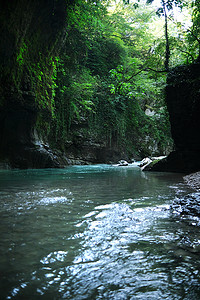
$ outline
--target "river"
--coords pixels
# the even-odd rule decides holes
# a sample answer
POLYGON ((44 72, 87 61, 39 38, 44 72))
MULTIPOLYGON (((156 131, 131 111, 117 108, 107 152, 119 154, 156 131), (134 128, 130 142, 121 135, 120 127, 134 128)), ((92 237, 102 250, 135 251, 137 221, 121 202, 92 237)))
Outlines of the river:
POLYGON ((193 300, 200 299, 200 258, 198 248, 200 244, 199 218, 184 218, 169 207, 175 198, 180 198, 192 191, 184 184, 181 174, 142 172, 136 164, 126 167, 121 167, 105 165, 85 166, 74 166, 63 169, 29 170, 0 170, 0 299, 25 299, 29 300, 42 299, 73 299, 77 300, 86 299, 144 300, 165 299, 171 300, 184 299, 193 300))

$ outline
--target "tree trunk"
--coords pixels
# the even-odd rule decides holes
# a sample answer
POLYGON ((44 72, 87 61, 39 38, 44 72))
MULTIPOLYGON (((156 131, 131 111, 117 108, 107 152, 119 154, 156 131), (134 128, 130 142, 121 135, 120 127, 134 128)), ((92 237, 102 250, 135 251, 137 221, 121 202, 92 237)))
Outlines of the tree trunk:
POLYGON ((162 2, 164 14, 165 20, 165 37, 166 43, 165 58, 165 70, 168 71, 169 71, 169 67, 170 51, 169 44, 168 29, 168 25, 167 14, 165 1, 163 0, 162 2))

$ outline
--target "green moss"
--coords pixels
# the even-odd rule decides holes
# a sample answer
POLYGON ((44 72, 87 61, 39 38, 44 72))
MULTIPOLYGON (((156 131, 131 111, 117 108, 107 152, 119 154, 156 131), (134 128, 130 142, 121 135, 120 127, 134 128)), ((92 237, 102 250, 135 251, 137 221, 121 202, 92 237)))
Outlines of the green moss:
POLYGON ((27 45, 26 45, 24 41, 22 45, 19 49, 19 51, 17 55, 17 62, 19 65, 20 66, 24 65, 25 61, 25 56, 28 49, 27 45))
POLYGON ((32 63, 28 65, 29 70, 29 74, 31 78, 32 85, 35 92, 36 97, 35 98, 36 103, 39 109, 47 109, 52 115, 54 118, 54 112, 55 104, 54 100, 55 94, 55 90, 57 86, 56 83, 57 68, 56 63, 56 59, 51 56, 52 57, 45 57, 40 52, 40 58, 38 64, 32 63))

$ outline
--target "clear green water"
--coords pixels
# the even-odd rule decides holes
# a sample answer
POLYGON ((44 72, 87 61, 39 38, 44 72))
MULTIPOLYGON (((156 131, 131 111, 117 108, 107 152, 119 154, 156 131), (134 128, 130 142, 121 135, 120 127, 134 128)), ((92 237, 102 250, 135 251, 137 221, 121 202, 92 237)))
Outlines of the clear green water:
POLYGON ((114 167, 106 165, 96 166, 75 166, 60 170, 0 171, 0 299, 105 299, 133 299, 148 300, 159 299, 200 299, 200 259, 198 248, 200 243, 199 222, 198 218, 188 219, 182 219, 170 209, 170 205, 175 197, 181 197, 190 192, 183 183, 181 175, 162 173, 143 173, 137 166, 125 167, 114 167))

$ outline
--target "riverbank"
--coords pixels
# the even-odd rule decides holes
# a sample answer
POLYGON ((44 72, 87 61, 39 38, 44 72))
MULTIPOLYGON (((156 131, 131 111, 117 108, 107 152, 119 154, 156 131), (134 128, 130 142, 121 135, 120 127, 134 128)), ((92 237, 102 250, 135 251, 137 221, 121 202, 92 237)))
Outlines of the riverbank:
POLYGON ((198 172, 197 172, 187 175, 183 177, 185 182, 186 182, 187 186, 188 184, 189 186, 197 191, 200 191, 200 171, 198 172))
MULTIPOLYGON (((200 226, 200 171, 184 176, 183 178, 185 182, 188 186, 194 190, 194 192, 189 194, 182 198, 176 197, 173 202, 171 206, 171 208, 174 212, 178 214, 184 218, 189 218, 191 224, 200 226)), ((200 251, 200 247, 198 245, 198 252, 200 251)))

